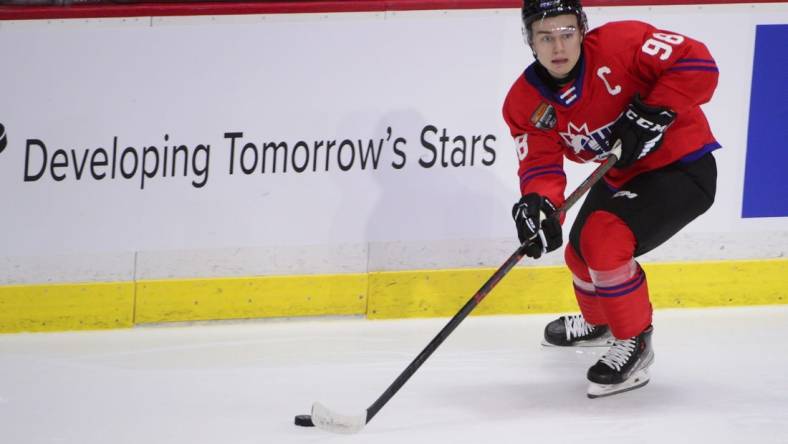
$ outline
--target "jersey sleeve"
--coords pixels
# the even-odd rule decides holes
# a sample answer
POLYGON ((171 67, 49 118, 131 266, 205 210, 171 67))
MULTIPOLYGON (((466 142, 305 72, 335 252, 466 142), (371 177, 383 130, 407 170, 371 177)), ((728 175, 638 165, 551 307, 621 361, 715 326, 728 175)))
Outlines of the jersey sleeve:
POLYGON ((526 104, 532 101, 519 100, 517 92, 512 90, 504 103, 503 115, 515 143, 519 164, 518 173, 520 190, 522 195, 529 193, 537 193, 548 198, 557 208, 564 203, 564 194, 567 182, 563 167, 564 155, 558 134, 553 130, 544 130, 537 128, 530 123, 530 115, 536 109, 528 109, 526 104))
MULTIPOLYGON (((718 82, 719 72, 716 62, 704 44, 691 38, 671 31, 661 30, 643 22, 629 21, 615 24, 618 41, 634 50, 634 57, 629 63, 631 73, 654 87, 643 97, 645 104, 667 107, 680 114, 685 111, 705 103, 711 99, 718 82)), ((633 53, 623 50, 620 54, 633 53)))

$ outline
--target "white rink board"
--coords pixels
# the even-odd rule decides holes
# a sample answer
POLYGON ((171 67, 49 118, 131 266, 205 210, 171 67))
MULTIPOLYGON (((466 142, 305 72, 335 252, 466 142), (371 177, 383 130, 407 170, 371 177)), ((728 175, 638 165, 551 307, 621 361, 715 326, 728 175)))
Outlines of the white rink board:
MULTIPOLYGON (((510 85, 532 59, 520 36, 519 11, 494 10, 28 21, 0 22, 1 85, 5 85, 0 113, 10 144, 0 155, 0 200, 5 208, 0 223, 0 284, 54 281, 84 281, 140 278, 314 273, 497 265, 517 246, 509 209, 518 196, 516 155, 499 109, 510 85), (304 141, 286 170, 242 172, 239 158, 243 144, 252 142, 260 156, 263 144, 286 142, 290 149, 304 141), (436 144, 444 128, 448 134, 447 153, 458 146, 458 135, 468 140, 464 166, 421 165, 435 158, 425 143, 436 144), (145 159, 152 177, 143 179, 139 166, 129 180, 110 164, 115 137, 119 156, 130 145, 141 162, 145 147, 156 146, 145 159), (351 164, 347 140, 381 147, 378 167, 361 167, 358 152, 351 164), (187 146, 189 165, 163 178, 163 161, 180 143, 187 146), (239 131, 231 167, 230 135, 239 131), (57 149, 66 151, 56 161, 68 166, 51 167, 57 149), (48 163, 43 162, 41 143, 47 146, 48 163), (161 159, 153 169, 153 150, 161 159), (80 181, 75 175, 85 157, 80 181)), ((784 218, 741 219, 741 207, 755 24, 788 23, 788 4, 588 8, 592 28, 610 20, 638 19, 697 38, 708 45, 720 66, 721 80, 714 100, 705 108, 723 150, 717 152, 720 179, 716 206, 646 260, 693 260, 782 257, 788 249, 788 225, 784 218)), ((592 171, 587 165, 570 165, 570 188, 592 171)), ((539 264, 562 263, 558 253, 539 264)), ((247 150, 246 166, 252 166, 253 150, 247 150)), ((124 165, 131 171, 131 152, 124 165)))

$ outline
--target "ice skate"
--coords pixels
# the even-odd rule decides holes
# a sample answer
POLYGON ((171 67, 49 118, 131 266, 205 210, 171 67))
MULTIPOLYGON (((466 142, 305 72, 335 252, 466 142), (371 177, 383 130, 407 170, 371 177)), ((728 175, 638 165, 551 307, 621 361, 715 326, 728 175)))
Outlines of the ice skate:
POLYGON ((653 363, 654 357, 653 349, 651 345, 651 337, 654 327, 649 327, 637 336, 623 340, 616 339, 610 348, 595 365, 589 368, 587 376, 590 382, 587 394, 589 398, 595 398, 613 395, 645 386, 649 381, 648 367, 653 363))
POLYGON ((586 322, 582 315, 573 315, 569 316, 563 316, 551 322, 545 327, 543 345, 548 346, 596 347, 609 346, 613 344, 613 338, 609 331, 608 327, 604 325, 595 326, 586 322))

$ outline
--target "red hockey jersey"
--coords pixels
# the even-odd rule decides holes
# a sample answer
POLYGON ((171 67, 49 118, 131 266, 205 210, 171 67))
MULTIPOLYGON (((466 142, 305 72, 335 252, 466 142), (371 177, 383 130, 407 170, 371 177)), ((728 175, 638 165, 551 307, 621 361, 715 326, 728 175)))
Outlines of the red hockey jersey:
POLYGON ((566 181, 563 166, 564 157, 576 162, 601 161, 609 147, 607 141, 614 123, 634 96, 639 93, 646 104, 667 107, 679 114, 666 133, 660 148, 627 168, 610 170, 604 179, 613 189, 618 189, 637 174, 659 168, 680 160, 691 161, 720 146, 715 140, 700 106, 710 100, 718 82, 718 67, 705 45, 686 36, 661 30, 643 22, 625 21, 606 24, 587 33, 584 39, 579 71, 576 80, 555 92, 544 84, 535 71, 535 63, 528 67, 512 86, 503 105, 503 115, 516 142, 519 159, 520 190, 523 194, 535 192, 548 197, 557 206, 563 204, 566 181))

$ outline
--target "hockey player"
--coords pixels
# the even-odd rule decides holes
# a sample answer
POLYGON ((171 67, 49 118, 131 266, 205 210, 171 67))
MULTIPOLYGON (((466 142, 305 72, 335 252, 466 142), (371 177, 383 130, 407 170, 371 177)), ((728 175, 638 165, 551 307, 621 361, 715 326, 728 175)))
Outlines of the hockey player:
POLYGON ((523 34, 536 59, 514 83, 506 98, 502 112, 518 148, 521 197, 512 210, 520 242, 530 242, 527 255, 535 259, 562 246, 562 222, 549 216, 563 203, 566 181, 563 165, 564 157, 577 163, 602 161, 612 146, 621 143, 621 155, 614 168, 590 190, 569 233, 564 259, 572 274, 574 290, 581 314, 561 317, 545 326, 545 342, 559 347, 611 343, 609 350, 588 371, 589 397, 605 396, 644 386, 650 380, 647 371, 654 359, 652 344, 652 311, 645 272, 634 259, 662 244, 712 205, 716 188, 716 164, 711 152, 719 147, 699 106, 710 100, 718 80, 718 67, 706 47, 696 40, 637 21, 612 22, 590 31, 579 0, 525 0, 522 8, 523 34))

